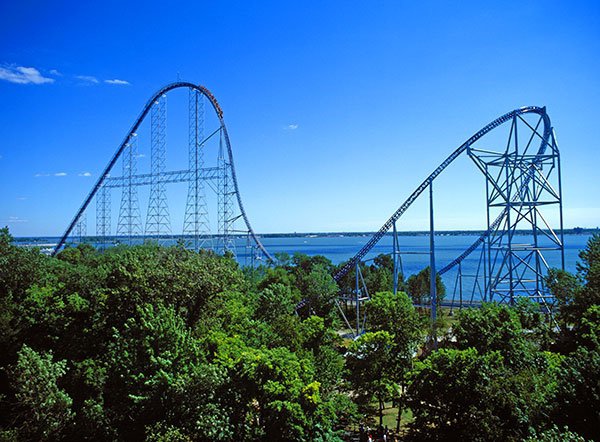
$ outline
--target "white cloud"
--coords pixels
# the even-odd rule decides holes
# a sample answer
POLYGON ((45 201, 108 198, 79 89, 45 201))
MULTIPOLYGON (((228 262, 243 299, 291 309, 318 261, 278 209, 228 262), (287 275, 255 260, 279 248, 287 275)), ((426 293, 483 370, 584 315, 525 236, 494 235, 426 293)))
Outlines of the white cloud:
POLYGON ((55 81, 54 79, 45 77, 35 68, 31 67, 15 66, 9 66, 7 67, 0 67, 0 80, 4 80, 16 84, 38 84, 51 83, 55 81))
POLYGON ((24 201, 27 200, 27 197, 23 196, 19 196, 21 197, 16 197, 16 200, 20 201, 24 201))
POLYGON ((63 74, 57 70, 56 69, 52 69, 49 71, 49 75, 50 74, 54 76, 63 76, 63 74))
POLYGON ((77 75, 79 76, 75 76, 75 78, 91 84, 95 84, 99 83, 99 81, 96 77, 92 76, 84 75, 77 75))
POLYGON ((128 81, 119 79, 110 79, 104 81, 105 83, 115 85, 130 85, 130 83, 128 81))
POLYGON ((297 124, 290 124, 285 128, 288 130, 294 130, 298 129, 299 125, 297 124))
POLYGON ((59 177, 63 177, 69 175, 65 172, 47 173, 43 172, 45 173, 37 173, 33 176, 38 177, 48 177, 52 176, 59 177))
POLYGON ((8 219, 3 222, 4 223, 8 224, 27 223, 28 221, 27 219, 23 219, 17 216, 9 216, 8 219))
POLYGON ((86 172, 79 173, 78 176, 83 177, 90 177, 91 175, 91 173, 86 171, 86 172))

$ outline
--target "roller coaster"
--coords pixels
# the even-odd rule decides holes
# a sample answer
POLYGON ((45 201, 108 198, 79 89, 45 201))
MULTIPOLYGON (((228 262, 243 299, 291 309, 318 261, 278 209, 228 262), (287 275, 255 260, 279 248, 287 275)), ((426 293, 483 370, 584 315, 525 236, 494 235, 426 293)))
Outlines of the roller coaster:
MULTIPOLYGON (((545 107, 529 106, 511 111, 490 122, 452 152, 410 195, 358 252, 338 270, 334 277, 338 281, 353 271, 356 283, 353 292, 339 295, 338 306, 348 326, 360 333, 365 313, 362 304, 370 298, 360 271, 360 264, 384 236, 393 234, 394 291, 398 290, 399 278, 403 277, 400 241, 397 226, 404 214, 422 194, 429 190, 430 245, 429 250, 431 277, 429 302, 434 320, 436 308, 442 305, 473 305, 487 301, 514 303, 517 297, 529 297, 551 311, 553 300, 543 281, 549 265, 546 255, 557 254, 564 269, 562 197, 559 151, 554 131, 545 107), (466 250, 438 271, 435 264, 434 185, 436 180, 455 160, 466 154, 485 178, 487 228, 466 250), (456 272, 457 282, 452 299, 440 300, 436 293, 435 277, 451 271, 456 272), (475 276, 463 274, 462 263, 472 255, 480 257, 475 276), (468 295, 464 297, 462 282, 467 275, 474 280, 468 295), (355 318, 349 320, 348 311, 355 311, 355 318)), ((220 253, 236 253, 235 239, 244 236, 253 258, 274 261, 252 228, 243 205, 235 169, 231 144, 221 108, 212 93, 203 86, 178 81, 162 88, 148 101, 71 221, 52 254, 58 253, 68 242, 85 235, 90 203, 96 198, 96 243, 133 243, 149 239, 160 241, 166 238, 180 237, 187 247, 195 249, 212 249, 220 253), (175 90, 188 90, 188 153, 185 168, 166 170, 166 95, 175 90), (166 186, 186 182, 188 186, 182 234, 172 235, 166 186), (149 126, 150 162, 148 171, 138 174, 140 136, 143 125, 149 126), (121 201, 115 236, 112 229, 111 192, 121 188, 121 201), (146 223, 142 223, 138 190, 149 187, 146 223), (209 220, 209 193, 217 206, 217 229, 209 220), (115 174, 118 160, 122 163, 122 175, 115 174), (205 112, 204 102, 209 102, 212 112, 205 112), (243 229, 236 228, 236 222, 243 222, 243 229), (207 160, 209 151, 216 155, 207 160)))
POLYGON ((259 252, 252 255, 259 255, 272 262, 272 258, 252 228, 244 207, 239 189, 231 144, 221 108, 213 94, 206 87, 186 82, 175 82, 165 86, 155 93, 146 104, 78 210, 54 249, 53 256, 62 249, 70 236, 81 237, 87 230, 87 219, 86 210, 96 196, 96 243, 105 244, 112 235, 110 191, 115 188, 122 188, 122 195, 116 235, 113 240, 130 242, 152 239, 157 241, 172 236, 167 203, 166 184, 179 183, 188 183, 187 203, 181 237, 187 246, 194 249, 212 249, 224 253, 230 252, 235 254, 233 235, 247 235, 249 244, 259 252), (166 171, 166 100, 168 92, 179 90, 188 90, 188 138, 189 154, 187 169, 166 171), (149 115, 150 121, 151 161, 149 173, 138 174, 139 149, 139 130, 149 115), (213 190, 217 201, 218 229, 216 235, 211 229, 205 183, 213 190), (151 186, 146 221, 143 229, 137 188, 151 186), (205 100, 210 104, 216 118, 209 132, 205 137, 205 100), (214 166, 206 168, 206 153, 212 139, 218 157, 214 166), (115 176, 112 172, 119 158, 124 166, 122 176, 115 176), (237 230, 235 224, 241 218, 245 224, 246 230, 237 230))
POLYGON ((458 147, 424 180, 371 238, 333 277, 338 281, 354 269, 356 282, 354 292, 340 296, 338 307, 348 326, 360 335, 367 313, 360 306, 370 297, 358 264, 388 232, 393 231, 394 293, 398 287, 398 277, 402 275, 399 240, 396 223, 425 190, 429 188, 430 210, 430 285, 429 306, 435 321, 437 306, 449 306, 478 305, 487 301, 514 303, 517 297, 527 297, 540 304, 547 311, 552 311, 553 299, 546 287, 544 278, 549 267, 546 255, 556 253, 560 255, 561 266, 564 270, 564 246, 560 157, 555 135, 545 108, 531 106, 519 108, 503 115, 491 122, 458 147), (433 183, 450 164, 463 154, 467 154, 486 178, 487 228, 471 246, 440 270, 436 272, 435 257, 433 183), (468 301, 463 299, 462 280, 462 262, 478 249, 480 254, 476 275, 468 275, 475 279, 468 301), (436 276, 449 272, 458 267, 457 280, 451 301, 442 301, 436 294, 436 276), (479 147, 485 136, 508 123, 507 143, 498 150, 479 147), (557 213, 559 228, 554 230, 545 215, 552 210, 557 213), (347 314, 348 310, 354 310, 356 317, 352 326, 347 314), (513 240, 517 236, 522 240, 524 236, 529 241, 517 243, 513 240), (538 121, 527 121, 527 116, 536 116, 538 121))

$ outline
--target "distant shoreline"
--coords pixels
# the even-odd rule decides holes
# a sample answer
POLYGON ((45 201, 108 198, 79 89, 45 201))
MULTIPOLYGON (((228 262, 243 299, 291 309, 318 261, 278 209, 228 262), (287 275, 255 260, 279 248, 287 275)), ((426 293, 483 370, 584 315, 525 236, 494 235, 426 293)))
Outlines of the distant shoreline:
MULTIPOLYGON (((362 237, 374 235, 377 232, 294 232, 292 233, 261 233, 256 235, 262 238, 276 238, 307 237, 323 238, 330 237, 362 237)), ((438 230, 434 233, 438 236, 478 236, 484 233, 484 230, 438 230)), ((566 235, 590 235, 596 233, 600 233, 600 228, 578 228, 564 229, 563 232, 566 235)), ((14 236, 16 241, 43 239, 60 239, 60 236, 14 236)), ((398 231, 398 236, 418 236, 429 235, 429 231, 398 231)), ((189 235, 184 236, 180 235, 167 235, 159 237, 166 239, 176 239, 184 237, 192 237, 189 235)), ((523 230, 517 230, 515 234, 526 234, 530 232, 523 230)), ((90 239, 99 238, 95 235, 86 235, 85 238, 90 239)), ((245 237, 247 235, 241 234, 231 236, 245 237)), ((121 237, 111 235, 110 238, 117 239, 121 237)), ((385 236, 391 236, 393 232, 387 232, 385 236)), ((212 237, 217 237, 220 235, 212 235, 212 237)), ((148 239, 153 238, 150 235, 148 239)))

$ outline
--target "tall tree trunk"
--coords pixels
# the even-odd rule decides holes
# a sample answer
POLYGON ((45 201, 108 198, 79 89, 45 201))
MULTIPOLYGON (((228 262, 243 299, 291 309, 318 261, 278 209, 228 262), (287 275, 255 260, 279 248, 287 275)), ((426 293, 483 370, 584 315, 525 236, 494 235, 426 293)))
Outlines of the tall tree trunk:
POLYGON ((382 397, 383 396, 378 396, 379 402, 379 423, 380 427, 383 427, 383 413, 384 403, 382 397))
POLYGON ((400 430, 401 421, 402 409, 402 396, 400 395, 397 400, 398 408, 397 420, 396 425, 396 434, 399 434, 400 430))

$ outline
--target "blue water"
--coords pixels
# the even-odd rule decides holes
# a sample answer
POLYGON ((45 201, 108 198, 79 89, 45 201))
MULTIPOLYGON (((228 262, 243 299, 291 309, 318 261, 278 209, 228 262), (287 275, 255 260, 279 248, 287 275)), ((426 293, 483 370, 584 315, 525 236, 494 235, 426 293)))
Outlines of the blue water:
MULTIPOLYGON (((322 254, 336 264, 350 259, 371 237, 330 236, 324 237, 264 238, 263 242, 265 246, 271 253, 284 252, 291 254, 297 252, 312 255, 322 254)), ((412 236, 399 236, 401 252, 408 252, 402 256, 403 274, 407 276, 418 272, 429 265, 429 235, 416 235, 412 236)), ((458 256, 476 240, 478 235, 435 235, 435 248, 436 268, 439 270, 458 256)), ((474 290, 475 279, 480 261, 481 250, 476 250, 462 262, 462 283, 465 299, 478 297, 474 290)), ((565 235, 564 239, 565 249, 565 270, 575 272, 580 250, 584 249, 590 235, 565 235)), ((392 253, 392 236, 386 236, 366 255, 365 260, 371 259, 382 253, 392 253)), ((457 283, 458 268, 454 268, 441 277, 447 289, 447 297, 451 297, 453 292, 459 290, 457 283)), ((561 256, 559 251, 546 251, 544 257, 548 263, 549 267, 561 267, 561 256)), ((524 243, 531 242, 530 238, 516 235, 513 239, 515 243, 524 243)), ((541 241, 541 245, 549 245, 548 241, 541 241)), ((484 283, 480 276, 480 284, 484 283)))
MULTIPOLYGON (((272 255, 281 252, 291 255, 297 252, 311 256, 323 255, 336 264, 349 260, 369 240, 371 236, 345 236, 341 235, 321 236, 300 235, 292 237, 260 238, 265 247, 272 255)), ((399 236, 401 251, 407 253, 402 256, 403 272, 406 276, 416 273, 429 265, 429 237, 424 235, 399 236)), ((476 235, 462 234, 464 235, 435 235, 436 266, 439 270, 459 255, 477 239, 476 235)), ((564 236, 565 250, 565 269, 575 273, 580 250, 584 249, 590 235, 573 235, 564 236)), ((465 290, 469 291, 473 284, 468 282, 469 275, 475 275, 479 264, 480 251, 476 251, 463 261, 462 268, 465 281, 465 290)), ((367 261, 382 253, 390 253, 392 249, 392 236, 386 236, 364 257, 367 261)), ((16 238, 17 243, 24 245, 38 245, 47 250, 56 243, 58 238, 16 238)), ((238 260, 243 264, 250 263, 249 251, 246 247, 246 238, 236 240, 237 254, 238 260)), ((561 267, 561 254, 556 251, 548 251, 543 254, 550 267, 561 267)), ((458 271, 453 270, 443 275, 443 280, 450 293, 455 284, 458 271)), ((514 242, 530 243, 530 238, 515 236, 514 242)))
MULTIPOLYGON (((369 240, 371 236, 346 236, 306 237, 300 236, 281 238, 261 238, 262 242, 270 253, 286 252, 290 255, 297 252, 309 255, 323 255, 330 259, 335 265, 349 259, 369 240)), ((399 236, 401 251, 412 252, 419 252, 424 254, 412 254, 403 256, 405 270, 413 269, 414 271, 405 271, 408 275, 429 265, 429 235, 399 236)), ((475 235, 450 235, 444 236, 436 235, 435 239, 436 257, 436 266, 441 268, 458 256, 479 237, 475 235)), ((565 269, 574 273, 580 249, 584 249, 590 235, 565 235, 565 269)), ((371 259, 382 253, 390 253, 392 249, 392 236, 386 236, 368 253, 365 259, 371 259)), ((553 252, 547 254, 550 266, 560 267, 560 254, 553 252)), ((514 242, 526 242, 528 238, 515 236, 514 242)), ((477 251, 466 261, 478 261, 477 251)))

